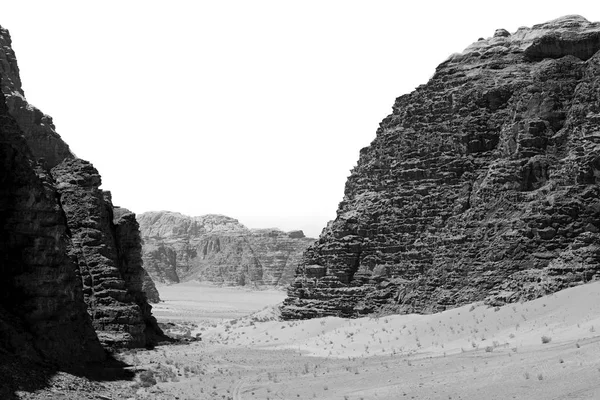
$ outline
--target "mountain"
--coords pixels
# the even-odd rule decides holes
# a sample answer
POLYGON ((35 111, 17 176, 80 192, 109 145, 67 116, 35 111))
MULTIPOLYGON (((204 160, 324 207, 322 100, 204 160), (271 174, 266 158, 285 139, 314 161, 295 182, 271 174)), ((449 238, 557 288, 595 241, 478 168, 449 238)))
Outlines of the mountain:
POLYGON ((154 345, 163 335, 154 318, 142 288, 145 273, 141 266, 141 240, 135 215, 128 210, 112 206, 110 193, 100 189, 101 177, 91 163, 77 158, 56 132, 52 119, 28 103, 22 90, 18 67, 8 30, 0 27, 0 262, 0 350, 1 354, 51 362, 59 366, 73 366, 105 360, 106 354, 103 347, 141 347, 154 345))
POLYGON ((249 229, 232 218, 220 215, 207 215, 196 217, 191 217, 175 212, 162 211, 143 213, 137 216, 143 239, 143 253, 144 267, 155 282, 166 283, 174 283, 191 280, 200 280, 231 285, 286 285, 290 283, 302 253, 315 239, 306 238, 302 231, 283 232, 277 229, 249 229))
POLYGON ((404 313, 431 313, 482 300, 491 305, 532 299, 599 278, 600 265, 600 23, 590 23, 583 17, 571 15, 538 25, 520 28, 513 34, 498 28, 492 37, 479 40, 439 65, 430 81, 396 100, 391 114, 382 121, 371 145, 361 150, 359 160, 346 183, 344 197, 338 207, 336 220, 330 222, 316 243, 306 250, 281 310, 283 318, 292 319, 331 315, 351 317, 377 312, 404 313))

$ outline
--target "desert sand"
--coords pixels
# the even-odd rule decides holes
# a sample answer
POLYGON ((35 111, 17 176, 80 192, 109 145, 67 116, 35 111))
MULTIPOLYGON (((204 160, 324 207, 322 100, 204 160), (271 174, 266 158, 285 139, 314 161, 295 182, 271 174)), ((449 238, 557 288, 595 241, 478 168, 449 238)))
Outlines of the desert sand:
POLYGON ((158 285, 158 289, 162 300, 159 304, 153 304, 153 314, 158 320, 163 322, 167 320, 205 323, 210 322, 216 322, 246 316, 269 305, 280 303, 286 296, 284 291, 274 289, 254 290, 243 287, 221 287, 205 283, 187 282, 173 285, 158 285))
POLYGON ((432 315, 399 315, 356 319, 324 318, 305 321, 279 321, 276 306, 286 295, 281 290, 253 291, 237 288, 223 288, 194 283, 158 287, 164 301, 153 309, 160 322, 185 322, 193 335, 200 334, 203 340, 187 344, 160 346, 152 350, 122 352, 119 356, 137 373, 135 380, 101 383, 90 398, 113 399, 449 399, 600 399, 600 281, 563 291, 534 301, 493 308, 480 304, 473 304, 432 315))

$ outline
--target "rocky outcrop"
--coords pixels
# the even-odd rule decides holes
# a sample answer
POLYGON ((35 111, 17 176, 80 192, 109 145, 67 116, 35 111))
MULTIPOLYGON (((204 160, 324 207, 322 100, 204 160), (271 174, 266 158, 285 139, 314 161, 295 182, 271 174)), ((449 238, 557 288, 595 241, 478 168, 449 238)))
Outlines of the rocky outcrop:
POLYGON ((113 208, 108 193, 99 189, 100 176, 90 163, 76 158, 56 132, 51 118, 26 102, 21 85, 16 61, 8 31, 0 27, 0 163, 2 167, 0 174, 0 256, 3 278, 0 284, 0 352, 53 362, 62 366, 104 360, 105 353, 101 345, 134 347, 153 345, 162 334, 151 314, 142 286, 144 271, 141 267, 141 241, 133 213, 113 208))
POLYGON ((233 218, 220 215, 208 215, 197 217, 190 217, 174 212, 161 211, 139 214, 138 219, 143 238, 143 250, 144 266, 155 282, 170 283, 191 280, 200 280, 229 285, 286 285, 292 280, 295 268, 303 251, 314 239, 306 238, 301 230, 286 233, 276 229, 248 229, 233 218))
POLYGON ((382 121, 372 144, 360 151, 360 158, 346 184, 344 198, 337 211, 337 218, 328 225, 317 242, 305 252, 281 310, 283 318, 307 318, 325 315, 354 316, 376 312, 429 313, 475 301, 496 305, 537 297, 599 278, 600 266, 600 23, 590 23, 580 16, 569 16, 528 28, 521 28, 512 35, 501 28, 489 39, 482 39, 442 63, 428 83, 397 99, 392 114, 382 121))
POLYGON ((0 70, 1 80, 0 89, 5 96, 5 101, 11 115, 25 134, 25 139, 34 158, 46 167, 51 168, 57 165, 65 159, 74 157, 68 146, 56 131, 52 118, 27 102, 21 83, 18 66, 14 51, 11 46, 12 42, 8 31, 0 26, 0 70))
POLYGON ((24 138, 14 118, 9 114, 3 94, 0 94, 0 269, 2 276, 0 283, 0 353, 18 355, 29 359, 50 361, 65 366, 104 360, 104 352, 93 329, 85 305, 77 267, 70 258, 67 251, 69 245, 68 230, 52 177, 35 162, 24 138))
POLYGON ((113 223, 115 227, 115 236, 118 252, 119 270, 129 292, 132 296, 135 302, 140 308, 145 324, 145 334, 159 338, 156 334, 158 326, 155 319, 151 313, 151 307, 148 306, 148 302, 152 302, 156 303, 160 301, 159 294, 152 280, 148 274, 143 268, 142 252, 142 243, 139 226, 134 213, 124 208, 118 207, 114 207, 113 212, 113 223))
POLYGON ((108 346, 142 347, 155 344, 160 331, 151 313, 151 308, 142 289, 144 273, 141 256, 141 240, 138 226, 133 213, 125 209, 112 207, 110 193, 99 189, 102 180, 96 169, 89 162, 79 159, 66 159, 51 170, 62 209, 65 215, 71 239, 70 254, 78 265, 82 281, 84 298, 95 329, 102 343, 108 346))

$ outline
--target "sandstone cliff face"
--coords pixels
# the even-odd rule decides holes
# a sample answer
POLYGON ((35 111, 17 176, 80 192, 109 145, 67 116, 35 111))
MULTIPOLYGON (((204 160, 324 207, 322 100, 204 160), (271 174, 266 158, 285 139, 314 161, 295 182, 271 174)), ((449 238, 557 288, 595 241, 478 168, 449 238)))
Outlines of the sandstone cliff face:
POLYGON ((335 221, 330 223, 317 242, 305 252, 282 308, 283 318, 306 318, 323 315, 355 316, 373 312, 429 313, 483 299, 490 305, 533 298, 599 278, 600 266, 600 23, 590 23, 580 16, 568 16, 529 28, 521 28, 512 35, 500 28, 491 38, 478 41, 441 64, 429 82, 395 101, 392 114, 383 120, 372 144, 360 151, 360 158, 346 184, 344 200, 340 203, 335 221))
POLYGON ((98 339, 105 345, 134 347, 152 345, 162 333, 152 315, 141 285, 145 270, 141 269, 140 238, 135 218, 130 212, 114 211, 109 194, 99 189, 100 176, 90 163, 76 158, 56 132, 51 118, 26 102, 21 85, 16 61, 8 31, 0 27, 0 121, 1 137, 0 208, 2 269, 5 274, 2 282, 0 310, 0 347, 12 353, 28 352, 63 365, 103 359, 104 353, 98 339))
POLYGON ((22 133, 13 117, 9 114, 3 94, 0 94, 0 227, 0 268, 2 275, 0 282, 0 352, 17 355, 32 359, 42 359, 68 366, 83 362, 104 360, 104 354, 87 313, 77 268, 68 255, 69 240, 65 218, 59 204, 53 180, 33 159, 22 133))
MULTIPOLYGON (((131 226, 131 215, 127 219, 127 210, 118 209, 116 216, 108 193, 99 189, 101 182, 100 176, 97 171, 89 162, 78 159, 66 159, 51 170, 71 235, 72 245, 70 249, 72 257, 77 261, 82 278, 84 298, 87 304, 95 328, 101 341, 109 346, 119 346, 144 347, 148 342, 145 332, 148 327, 148 321, 152 321, 149 307, 141 289, 142 275, 140 238, 135 225, 131 226)), ((159 330, 154 320, 154 329, 159 330)))
POLYGON ((314 239, 305 238, 301 230, 287 233, 274 229, 250 230, 234 219, 219 215, 207 215, 199 217, 190 217, 174 212, 161 211, 139 214, 138 219, 143 238, 143 251, 144 267, 156 282, 171 283, 196 279, 231 285, 286 285, 292 280, 295 268, 303 251, 314 239))

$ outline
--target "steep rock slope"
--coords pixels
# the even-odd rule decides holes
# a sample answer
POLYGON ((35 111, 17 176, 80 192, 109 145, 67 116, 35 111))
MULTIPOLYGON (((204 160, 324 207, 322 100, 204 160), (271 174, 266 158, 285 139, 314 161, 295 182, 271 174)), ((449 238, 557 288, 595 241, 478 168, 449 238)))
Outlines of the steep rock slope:
POLYGON ((162 211, 139 214, 138 219, 143 238, 143 251, 144 267, 156 282, 171 283, 195 279, 234 285, 287 285, 293 277, 295 267, 299 261, 301 254, 314 239, 306 238, 301 231, 285 232, 275 229, 248 229, 233 218, 220 215, 208 215, 197 217, 189 217, 175 212, 162 211))
MULTIPOLYGON (((0 321, 8 329, 15 322, 31 339, 36 350, 46 359, 52 359, 64 365, 68 360, 84 361, 103 357, 98 336, 104 345, 127 346, 131 347, 153 345, 162 334, 152 315, 140 283, 144 275, 141 262, 139 233, 131 233, 138 228, 134 218, 118 214, 116 220, 109 193, 99 189, 100 176, 90 163, 76 158, 56 132, 51 118, 26 102, 21 85, 18 68, 8 31, 0 27, 0 80, 2 116, 2 191, 1 208, 3 259, 9 274, 3 282, 3 307, 13 322, 0 321)), ((17 340, 10 333, 6 340, 17 340)))
POLYGON ((491 38, 482 39, 442 63, 428 83, 397 99, 392 114, 383 120, 371 145, 361 150, 359 161, 348 180, 335 220, 329 224, 317 242, 306 251, 281 310, 284 318, 307 318, 324 315, 354 316, 374 312, 429 313, 484 299, 489 305, 530 299, 599 278, 600 265, 600 23, 591 23, 579 16, 568 16, 529 28, 521 28, 513 34, 499 28, 491 38))
POLYGON ((0 351, 3 355, 12 354, 35 360, 46 360, 68 366, 83 362, 104 360, 104 354, 87 313, 77 268, 67 252, 69 242, 66 223, 51 176, 35 163, 17 123, 9 113, 2 93, 0 94, 0 269, 2 276, 0 283, 0 351))

